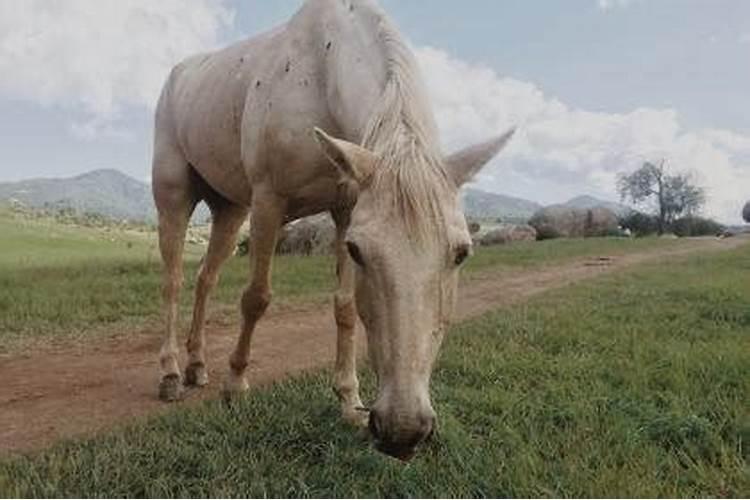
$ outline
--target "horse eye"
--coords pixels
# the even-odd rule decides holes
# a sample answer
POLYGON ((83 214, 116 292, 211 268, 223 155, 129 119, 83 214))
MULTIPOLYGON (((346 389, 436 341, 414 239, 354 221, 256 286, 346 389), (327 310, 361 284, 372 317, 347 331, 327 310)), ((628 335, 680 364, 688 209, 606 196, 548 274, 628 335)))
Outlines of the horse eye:
POLYGON ((456 252, 455 259, 454 261, 457 266, 462 264, 466 260, 470 254, 470 247, 466 246, 461 246, 463 247, 458 248, 456 252))
POLYGON ((347 249, 349 254, 354 262, 358 265, 364 267, 364 261, 361 253, 359 247, 355 243, 351 242, 346 242, 347 249))

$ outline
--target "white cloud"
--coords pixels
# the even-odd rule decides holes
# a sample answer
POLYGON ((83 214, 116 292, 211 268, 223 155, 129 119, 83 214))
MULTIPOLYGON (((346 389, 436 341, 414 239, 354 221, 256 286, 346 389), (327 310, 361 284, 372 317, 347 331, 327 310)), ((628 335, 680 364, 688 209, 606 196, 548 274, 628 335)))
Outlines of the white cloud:
POLYGON ((193 0, 189 3, 178 0, 139 0, 117 1, 85 0, 27 0, 0 2, 0 92, 7 97, 30 100, 45 106, 57 106, 73 110, 85 118, 70 126, 75 136, 93 138, 100 132, 109 136, 120 133, 111 125, 126 106, 152 108, 170 67, 186 55, 206 50, 216 45, 224 28, 232 23, 232 13, 218 0, 193 0))
POLYGON ((506 151, 478 177, 477 184, 485 189, 525 197, 546 203, 563 201, 573 196, 586 193, 617 199, 615 181, 617 173, 637 168, 644 160, 666 158, 673 169, 693 172, 709 192, 708 214, 727 222, 738 222, 740 209, 750 196, 750 136, 719 129, 685 130, 675 110, 642 108, 626 113, 600 113, 571 108, 558 100, 547 96, 533 84, 499 76, 490 69, 454 59, 442 51, 427 47, 415 49, 426 78, 444 143, 451 149, 471 143, 516 125, 520 128, 506 151))
MULTIPOLYGON (((488 68, 459 61, 438 50, 423 47, 416 52, 425 72, 445 144, 454 149, 518 124, 519 131, 506 152, 477 179, 482 188, 553 203, 585 192, 614 199, 616 173, 638 167, 643 160, 667 157, 675 168, 695 171, 710 191, 709 213, 726 221, 736 221, 743 202, 750 197, 750 136, 726 130, 685 130, 675 110, 643 108, 620 114, 596 113, 574 108, 546 95, 532 83, 501 77, 488 68)), ((169 67, 187 55, 212 48, 227 38, 221 35, 233 24, 232 13, 221 0, 139 0, 117 1, 85 0, 0 1, 0 95, 15 99, 24 99, 50 107, 60 107, 71 113, 70 134, 81 140, 126 139, 133 134, 117 121, 127 108, 151 112, 169 67)), ((601 9, 624 7, 637 0, 599 0, 601 9)))
POLYGON ((119 141, 129 141, 133 140, 135 136, 133 131, 123 127, 119 127, 107 119, 90 118, 80 122, 76 121, 70 123, 69 128, 70 133, 75 137, 83 141, 90 142, 102 139, 111 139, 119 141))
POLYGON ((636 0, 597 0, 597 5, 600 10, 606 11, 617 8, 625 8, 636 2, 636 0))

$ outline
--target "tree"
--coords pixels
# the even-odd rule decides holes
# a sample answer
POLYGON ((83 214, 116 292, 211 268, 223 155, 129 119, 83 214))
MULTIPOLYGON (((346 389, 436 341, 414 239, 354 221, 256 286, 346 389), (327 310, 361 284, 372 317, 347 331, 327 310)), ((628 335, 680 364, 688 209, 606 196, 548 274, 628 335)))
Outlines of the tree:
POLYGON ((750 223, 750 201, 748 201, 744 207, 743 212, 743 218, 745 222, 750 223))
POLYGON ((650 203, 655 204, 657 212, 658 230, 659 234, 663 234, 677 218, 683 215, 693 215, 701 209, 705 202, 705 189, 694 184, 689 174, 670 174, 665 166, 665 160, 661 160, 658 165, 650 162, 644 163, 642 167, 630 174, 620 174, 617 181, 618 189, 622 200, 630 199, 634 204, 643 204, 650 203))

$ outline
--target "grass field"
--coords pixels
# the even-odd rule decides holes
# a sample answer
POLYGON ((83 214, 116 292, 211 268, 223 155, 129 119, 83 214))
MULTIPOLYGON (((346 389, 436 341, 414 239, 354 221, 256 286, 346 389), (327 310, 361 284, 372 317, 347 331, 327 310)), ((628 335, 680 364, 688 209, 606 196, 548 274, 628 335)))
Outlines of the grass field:
MULTIPOLYGON (((158 317, 160 305, 160 262, 155 233, 122 232, 60 225, 48 220, 23 220, 7 212, 0 212, 0 352, 29 339, 39 338, 64 340, 77 336, 127 331, 158 317)), ((513 269, 551 264, 589 255, 625 253, 648 248, 680 245, 677 241, 661 240, 591 239, 550 241, 479 249, 466 266, 466 275, 489 270, 513 269)), ((335 285, 333 259, 325 256, 308 257, 278 256, 274 270, 275 302, 303 300, 325 300, 335 285)), ((221 280, 214 295, 215 303, 234 306, 247 282, 249 261, 245 258, 232 258, 223 269, 221 280)), ((204 249, 197 245, 187 245, 185 273, 186 286, 182 294, 183 311, 190 306, 198 263, 204 249)))
MULTIPOLYGON (((341 425, 326 372, 280 383, 266 390, 255 391, 230 409, 215 401, 130 425, 93 439, 63 443, 41 453, 0 461, 0 496, 314 496, 333 497, 472 496, 721 497, 746 495, 750 491, 748 403, 750 396, 750 262, 746 248, 645 266, 542 295, 526 304, 503 309, 458 326, 449 334, 434 378, 433 391, 440 422, 439 432, 411 463, 405 465, 374 452, 360 433, 341 425)), ((371 395, 371 379, 365 379, 366 395, 371 395)))

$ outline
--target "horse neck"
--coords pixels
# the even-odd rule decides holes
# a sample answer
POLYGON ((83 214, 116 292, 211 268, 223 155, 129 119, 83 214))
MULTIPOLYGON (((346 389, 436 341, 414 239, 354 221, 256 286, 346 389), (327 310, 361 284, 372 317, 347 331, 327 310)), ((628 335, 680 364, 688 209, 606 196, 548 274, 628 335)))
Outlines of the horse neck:
MULTIPOLYGON (((341 2, 329 3, 326 19, 322 25, 323 42, 326 47, 326 93, 332 118, 340 129, 332 131, 345 139, 361 144, 368 138, 376 140, 381 139, 377 133, 373 133, 371 125, 385 114, 395 113, 394 119, 402 119, 413 122, 405 126, 401 132, 410 134, 415 123, 420 124, 416 133, 429 138, 428 142, 437 144, 437 133, 416 62, 410 50, 390 20, 380 8, 370 1, 354 2, 357 6, 352 12, 341 2)), ((389 131, 385 131, 386 139, 392 139, 389 135, 396 127, 389 131)))

